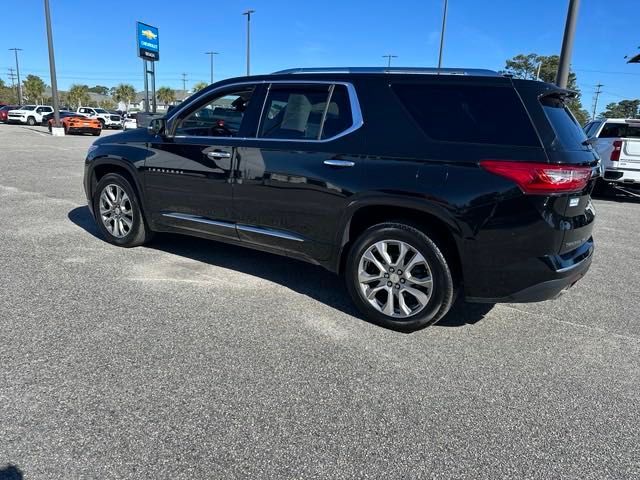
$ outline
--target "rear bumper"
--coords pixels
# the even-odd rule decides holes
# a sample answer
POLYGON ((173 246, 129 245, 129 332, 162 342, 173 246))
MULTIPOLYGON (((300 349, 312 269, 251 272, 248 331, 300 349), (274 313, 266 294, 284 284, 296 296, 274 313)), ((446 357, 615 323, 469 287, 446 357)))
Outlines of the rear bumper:
MULTIPOLYGON (((594 250, 593 240, 591 239, 569 254, 536 259, 522 268, 518 279, 514 278, 514 283, 519 284, 522 276, 536 279, 534 283, 499 297, 478 297, 468 296, 464 299, 469 302, 488 303, 523 303, 538 302, 556 298, 582 278, 590 268, 594 250)), ((487 277, 487 283, 493 280, 487 277)), ((504 277, 499 280, 504 281, 504 277)))
POLYGON ((91 133, 91 134, 100 132, 102 130, 99 128, 79 127, 70 127, 67 129, 68 133, 91 133))
POLYGON ((604 180, 608 183, 613 183, 620 184, 618 183, 629 184, 640 184, 640 170, 614 169, 607 169, 604 173, 604 180))

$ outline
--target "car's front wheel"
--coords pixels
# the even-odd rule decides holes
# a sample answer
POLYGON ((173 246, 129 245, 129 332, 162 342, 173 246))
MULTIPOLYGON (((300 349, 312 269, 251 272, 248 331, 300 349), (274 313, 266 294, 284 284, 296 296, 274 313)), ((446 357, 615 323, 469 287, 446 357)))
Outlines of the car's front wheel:
POLYGON ((35 126, 36 122, 36 119, 33 117, 28 117, 27 122, 28 125, 31 126, 35 126))
POLYGON ((99 229, 107 242, 124 247, 131 247, 141 245, 149 241, 152 237, 152 233, 146 224, 136 192, 126 178, 118 174, 112 173, 104 176, 98 183, 93 195, 93 210, 99 229))
POLYGON ((454 300, 455 288, 454 280, 450 266, 438 245, 420 229, 410 224, 394 222, 375 225, 366 230, 351 247, 345 270, 347 288, 355 304, 367 319, 388 328, 404 331, 413 331, 430 325, 441 319, 449 310, 454 300))

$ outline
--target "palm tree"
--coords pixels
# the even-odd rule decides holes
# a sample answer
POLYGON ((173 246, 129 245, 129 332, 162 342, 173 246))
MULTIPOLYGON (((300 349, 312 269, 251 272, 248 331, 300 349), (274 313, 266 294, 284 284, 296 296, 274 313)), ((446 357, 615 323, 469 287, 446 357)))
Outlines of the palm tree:
POLYGON ((24 95, 27 97, 28 101, 32 103, 36 103, 41 102, 46 86, 43 80, 39 77, 35 75, 27 75, 26 79, 23 82, 24 95))
POLYGON ((157 91, 156 95, 159 101, 163 103, 165 107, 167 106, 176 100, 176 96, 174 90, 168 87, 160 87, 157 91))
POLYGON ((193 87, 193 91, 194 93, 199 91, 207 87, 209 84, 205 82, 197 82, 193 87))
POLYGON ((125 110, 128 110, 129 104, 133 102, 136 94, 135 89, 132 85, 128 84, 119 84, 113 91, 113 97, 116 102, 123 102, 125 105, 125 110))
POLYGON ((74 107, 79 108, 84 104, 88 104, 90 100, 89 93, 89 87, 86 85, 81 85, 75 84, 71 86, 67 95, 68 102, 74 107))

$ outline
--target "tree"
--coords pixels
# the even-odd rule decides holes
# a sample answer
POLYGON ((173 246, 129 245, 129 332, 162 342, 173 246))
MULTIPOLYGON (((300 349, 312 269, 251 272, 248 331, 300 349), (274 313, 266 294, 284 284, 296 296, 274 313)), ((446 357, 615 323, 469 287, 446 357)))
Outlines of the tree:
MULTIPOLYGON (((511 75, 516 78, 533 80, 537 78, 539 68, 539 76, 540 80, 548 83, 554 83, 559 65, 559 56, 555 55, 547 56, 532 53, 517 55, 511 59, 506 60, 505 71, 503 72, 511 75)), ((571 98, 567 101, 567 105, 581 125, 586 124, 590 117, 589 113, 583 108, 581 100, 581 93, 577 83, 577 78, 575 73, 571 71, 569 75, 567 88, 577 93, 576 98, 571 98)))
POLYGON ((207 87, 209 84, 205 82, 197 82, 193 87, 193 91, 194 93, 199 91, 207 87))
POLYGON ((116 105, 114 101, 110 99, 105 99, 99 102, 99 106, 107 110, 112 110, 116 108, 116 105))
POLYGON ((157 97, 159 101, 166 106, 167 106, 176 100, 176 96, 174 90, 168 87, 160 87, 157 91, 157 97))
POLYGON ((15 101, 15 94, 10 87, 7 87, 4 81, 0 78, 0 103, 4 103, 7 104, 15 101))
POLYGON ((108 87, 99 85, 94 86, 88 89, 89 92, 95 93, 103 95, 108 95, 110 90, 108 87))
POLYGON ((67 94, 67 99, 71 106, 76 108, 80 108, 83 104, 87 104, 90 100, 89 91, 89 87, 86 85, 73 84, 70 88, 67 94))
POLYGON ((117 102, 123 102, 125 105, 125 110, 128 110, 129 104, 133 102, 136 94, 135 89, 132 85, 128 84, 119 84, 113 91, 113 99, 117 102))
POLYGON ((623 100, 617 103, 611 103, 606 106, 605 111, 600 114, 600 117, 607 118, 640 118, 640 114, 639 110, 640 106, 640 99, 634 100, 623 100))
POLYGON ((42 102, 46 86, 44 82, 40 77, 33 75, 28 75, 23 82, 23 93, 26 98, 29 102, 36 103, 42 102))

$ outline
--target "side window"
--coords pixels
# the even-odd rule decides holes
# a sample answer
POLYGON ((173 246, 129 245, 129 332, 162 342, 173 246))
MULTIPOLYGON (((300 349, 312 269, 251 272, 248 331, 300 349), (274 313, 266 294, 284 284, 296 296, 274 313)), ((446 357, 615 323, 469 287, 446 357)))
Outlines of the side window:
POLYGON ((601 124, 597 121, 595 121, 586 126, 585 128, 585 132, 588 138, 594 136, 601 124))
POLYGON ((328 85, 317 86, 313 85, 272 85, 266 98, 258 136, 263 138, 299 140, 319 140, 333 137, 349 128, 353 122, 348 93, 345 85, 336 85, 332 88, 328 85))
POLYGON ((434 140, 454 142, 524 146, 540 146, 539 140, 523 105, 513 88, 504 87, 450 84, 393 84, 392 90, 414 120, 427 136, 434 140))
POLYGON ((244 115, 253 92, 253 87, 245 87, 244 89, 226 93, 218 96, 180 119, 174 135, 183 136, 226 137, 234 137, 238 136, 244 115))

